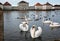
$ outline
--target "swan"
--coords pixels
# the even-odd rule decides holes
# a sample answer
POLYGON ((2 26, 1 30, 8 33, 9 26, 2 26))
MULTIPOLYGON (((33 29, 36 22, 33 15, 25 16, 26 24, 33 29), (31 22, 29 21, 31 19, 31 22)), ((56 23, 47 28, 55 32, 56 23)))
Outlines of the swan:
POLYGON ((40 27, 39 26, 37 31, 35 31, 36 29, 34 24, 33 26, 30 30, 31 37, 34 38, 38 38, 42 33, 42 28, 40 27))
POLYGON ((25 22, 21 22, 23 23, 19 25, 20 30, 23 31, 28 31, 29 28, 27 23, 25 22))
POLYGON ((49 24, 53 21, 48 20, 42 22, 45 23, 47 23, 49 24))
POLYGON ((25 21, 28 25, 28 20, 26 16, 25 17, 25 21))
POLYGON ((35 20, 38 20, 39 19, 37 13, 35 16, 35 20))
POLYGON ((60 27, 60 24, 55 22, 52 22, 50 25, 50 27, 60 27))
POLYGON ((31 18, 27 18, 25 15, 25 21, 28 25, 29 21, 33 21, 32 20, 31 18))
POLYGON ((32 19, 31 18, 27 18, 28 21, 32 21, 32 19))
POLYGON ((42 22, 45 23, 49 24, 53 21, 47 20, 44 21, 44 16, 42 22))

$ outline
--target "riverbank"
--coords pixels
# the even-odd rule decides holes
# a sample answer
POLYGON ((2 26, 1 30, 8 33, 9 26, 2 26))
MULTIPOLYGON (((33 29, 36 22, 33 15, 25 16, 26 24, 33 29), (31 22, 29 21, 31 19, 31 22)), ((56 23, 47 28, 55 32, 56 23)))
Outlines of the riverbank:
POLYGON ((3 11, 0 11, 0 41, 3 41, 3 30, 4 32, 3 28, 4 30, 3 25, 3 11))
POLYGON ((11 10, 2 10, 5 11, 49 11, 60 10, 60 9, 42 9, 44 10, 40 9, 42 10, 38 9, 31 9, 21 10, 13 9, 11 10))

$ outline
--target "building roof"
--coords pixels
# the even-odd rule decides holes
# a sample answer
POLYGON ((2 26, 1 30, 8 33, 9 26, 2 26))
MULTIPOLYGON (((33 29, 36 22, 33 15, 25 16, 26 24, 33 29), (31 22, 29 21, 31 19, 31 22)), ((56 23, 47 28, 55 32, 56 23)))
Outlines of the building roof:
POLYGON ((4 5, 1 3, 0 1, 0 5, 4 5))
POLYGON ((60 5, 54 5, 54 7, 60 7, 60 5))
POLYGON ((6 2, 2 5, 6 6, 10 6, 12 5, 8 2, 6 2))
POLYGON ((17 4, 24 3, 28 4, 29 3, 25 1, 21 1, 17 4))
POLYGON ((36 3, 35 6, 42 6, 42 4, 38 3, 36 3))
POLYGON ((51 6, 53 5, 47 2, 47 3, 43 5, 51 5, 51 6))

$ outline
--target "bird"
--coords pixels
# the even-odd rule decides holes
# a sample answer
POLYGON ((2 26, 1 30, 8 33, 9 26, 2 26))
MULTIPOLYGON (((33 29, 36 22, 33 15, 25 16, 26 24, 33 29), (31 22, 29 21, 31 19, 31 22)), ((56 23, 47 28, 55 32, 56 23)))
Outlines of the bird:
POLYGON ((49 24, 53 21, 46 19, 48 20, 44 20, 44 16, 42 22, 48 24, 49 24))
POLYGON ((53 21, 48 20, 42 22, 45 23, 47 23, 49 24, 53 21))
POLYGON ((53 27, 60 27, 60 24, 56 22, 50 22, 52 23, 48 26, 53 27))
POLYGON ((25 17, 25 21, 28 25, 28 20, 26 16, 25 17))
POLYGON ((19 24, 19 27, 21 31, 28 31, 29 29, 29 27, 27 23, 26 22, 22 22, 22 24, 19 24))
POLYGON ((40 27, 39 26, 37 31, 34 24, 32 28, 31 26, 30 33, 30 34, 33 39, 36 38, 40 37, 40 36, 42 33, 42 28, 40 27))
POLYGON ((35 20, 39 20, 38 16, 39 15, 35 14, 35 20))

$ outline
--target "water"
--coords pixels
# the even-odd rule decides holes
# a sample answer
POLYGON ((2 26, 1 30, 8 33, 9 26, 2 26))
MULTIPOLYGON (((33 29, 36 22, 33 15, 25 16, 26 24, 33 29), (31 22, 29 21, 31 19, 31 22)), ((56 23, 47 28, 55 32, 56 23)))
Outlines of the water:
POLYGON ((44 20, 46 20, 50 18, 50 20, 54 21, 52 22, 56 22, 60 23, 60 10, 57 10, 53 11, 4 11, 4 40, 7 41, 54 41, 56 39, 60 39, 60 28, 53 28, 53 30, 50 26, 49 28, 49 24, 44 24, 43 26, 42 20, 43 22, 43 17, 45 17, 44 20), (29 21, 29 28, 33 27, 32 26, 32 25, 36 25, 36 27, 40 26, 41 27, 43 31, 41 35, 41 39, 34 39, 34 40, 30 37, 30 33, 28 32, 26 37, 23 35, 26 33, 20 33, 19 24, 25 20, 23 19, 19 19, 22 17, 24 17, 25 16, 32 19, 32 21, 29 21), (39 16, 39 20, 35 21, 34 19, 34 15, 37 14, 39 16))

